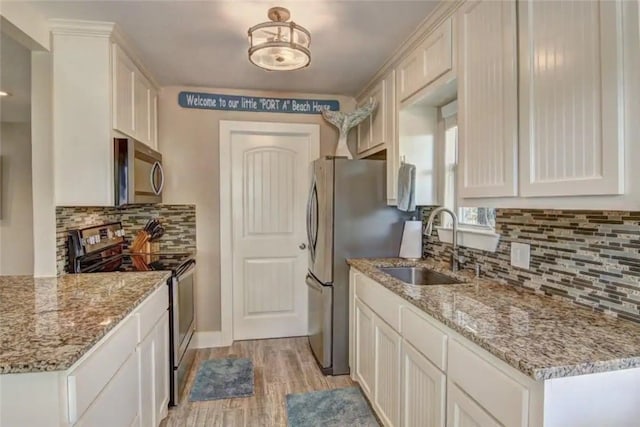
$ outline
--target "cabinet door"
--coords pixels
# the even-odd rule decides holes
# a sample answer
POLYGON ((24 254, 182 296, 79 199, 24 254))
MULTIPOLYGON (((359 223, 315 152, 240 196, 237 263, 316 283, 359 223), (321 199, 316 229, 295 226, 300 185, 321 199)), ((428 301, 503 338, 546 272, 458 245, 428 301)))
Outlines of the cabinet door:
POLYGON ((517 196, 517 146, 518 142, 517 113, 517 50, 516 5, 514 0, 496 1, 483 0, 466 2, 459 11, 459 97, 459 165, 460 177, 459 194, 460 198, 517 196))
POLYGON ((396 80, 397 78, 396 86, 398 93, 398 97, 399 101, 403 101, 419 89, 419 86, 423 76, 421 52, 420 48, 418 48, 407 55, 407 56, 399 65, 397 69, 396 80))
POLYGON ((401 341, 400 335, 383 321, 374 315, 375 375, 374 397, 373 404, 384 424, 388 426, 398 426, 400 423, 400 401, 401 341))
POLYGON ((422 426, 437 427, 444 427, 445 423, 446 379, 444 374, 409 344, 403 340, 402 345, 402 396, 401 400, 402 416, 402 425, 406 427, 422 426))
POLYGON ((495 420, 481 407, 470 398, 453 383, 451 381, 448 386, 447 403, 447 427, 501 427, 501 425, 495 420))
POLYGON ((358 299, 356 297, 355 304, 355 314, 354 318, 355 326, 355 365, 356 378, 366 395, 371 399, 374 392, 374 315, 372 311, 358 299))
POLYGON ((158 142, 157 140, 158 136, 157 132, 158 126, 158 93, 154 90, 150 90, 150 108, 149 143, 148 145, 156 151, 158 147, 158 142))
POLYGON ((136 352, 137 352, 140 376, 140 393, 139 391, 140 405, 139 413, 140 419, 140 427, 155 427, 154 412, 154 376, 155 372, 154 363, 154 357, 155 335, 152 330, 143 340, 139 345, 136 352))
POLYGON ((128 427, 135 423, 138 418, 139 408, 139 402, 138 398, 139 392, 139 378, 138 363, 136 355, 132 352, 130 356, 120 369, 98 396, 75 426, 80 427, 128 427))
MULTIPOLYGON (((372 124, 371 115, 359 123, 357 127, 357 153, 359 154, 369 149, 371 144, 372 130, 372 124)), ((365 101, 361 102, 356 108, 360 108, 368 103, 371 98, 367 96, 365 101)))
POLYGON ((519 6, 520 98, 521 195, 526 197, 547 196, 612 195, 624 193, 622 49, 622 1, 582 1, 560 2, 520 1, 519 6))
POLYGON ((386 91, 386 80, 382 79, 376 86, 371 93, 370 97, 377 102, 377 107, 373 112, 371 116, 371 136, 369 145, 369 149, 380 146, 386 142, 386 132, 385 134, 387 108, 386 91))
POLYGON ((398 111, 398 104, 396 98, 396 74, 395 70, 391 70, 385 79, 386 83, 385 88, 386 93, 385 96, 387 112, 385 117, 386 121, 385 129, 386 133, 386 194, 388 205, 397 205, 397 174, 399 166, 399 145, 397 129, 398 111))
POLYGON ((129 136, 135 136, 134 110, 133 108, 134 96, 134 79, 136 67, 129 58, 118 45, 113 43, 113 128, 129 136))
POLYGON ((157 427, 166 415, 169 401, 169 376, 170 372, 169 361, 169 329, 168 312, 165 312, 148 334, 138 346, 137 351, 140 376, 140 427, 157 427))
POLYGON ((154 427, 158 425, 163 418, 167 415, 169 400, 169 379, 170 371, 169 348, 169 320, 167 311, 160 319, 157 324, 154 331, 155 338, 154 353, 154 393, 155 400, 154 404, 155 414, 155 422, 154 427))
POLYGON ((420 47, 421 71, 420 80, 418 84, 419 89, 433 82, 438 78, 453 68, 452 35, 452 19, 448 18, 430 34, 427 37, 420 47))
POLYGON ((135 133, 136 139, 149 145, 150 137, 150 85, 145 77, 141 74, 138 71, 135 76, 134 87, 134 105, 135 133))
POLYGON ((445 21, 427 36, 424 41, 403 60, 398 67, 397 72, 397 87, 399 100, 403 101, 419 90, 433 82, 453 68, 452 35, 452 19, 450 18, 445 21))

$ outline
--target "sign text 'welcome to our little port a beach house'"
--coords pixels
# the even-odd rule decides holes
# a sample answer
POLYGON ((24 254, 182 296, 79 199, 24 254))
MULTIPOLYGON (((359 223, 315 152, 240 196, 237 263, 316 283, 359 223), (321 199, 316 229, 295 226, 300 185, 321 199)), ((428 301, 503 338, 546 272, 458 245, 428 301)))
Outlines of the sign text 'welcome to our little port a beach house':
POLYGON ((338 111, 340 107, 339 101, 335 100, 309 99, 244 96, 189 92, 183 92, 179 92, 178 101, 180 106, 184 108, 203 109, 230 111, 257 112, 289 113, 306 114, 319 114, 326 109, 334 111, 338 111))

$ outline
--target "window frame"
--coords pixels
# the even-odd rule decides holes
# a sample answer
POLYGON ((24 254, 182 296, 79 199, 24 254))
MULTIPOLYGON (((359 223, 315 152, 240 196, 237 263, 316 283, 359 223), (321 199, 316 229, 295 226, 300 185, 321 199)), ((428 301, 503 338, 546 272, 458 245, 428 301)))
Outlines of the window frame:
MULTIPOLYGON (((457 100, 454 100, 438 109, 438 145, 440 153, 438 157, 443 171, 439 180, 439 189, 441 197, 442 205, 449 208, 456 213, 459 228, 474 231, 495 232, 495 214, 494 217, 494 224, 485 225, 476 223, 462 222, 463 217, 462 212, 463 209, 481 209, 477 207, 467 207, 459 206, 458 201, 458 180, 459 172, 458 167, 459 163, 458 136, 457 128, 455 135, 456 139, 454 156, 455 162, 452 166, 447 163, 447 131, 454 127, 458 128, 457 117, 457 100), (446 203, 447 195, 447 185, 449 172, 453 175, 453 186, 452 193, 453 208, 446 203)), ((452 221, 450 216, 443 213, 440 218, 440 223, 442 228, 452 228, 452 221)))

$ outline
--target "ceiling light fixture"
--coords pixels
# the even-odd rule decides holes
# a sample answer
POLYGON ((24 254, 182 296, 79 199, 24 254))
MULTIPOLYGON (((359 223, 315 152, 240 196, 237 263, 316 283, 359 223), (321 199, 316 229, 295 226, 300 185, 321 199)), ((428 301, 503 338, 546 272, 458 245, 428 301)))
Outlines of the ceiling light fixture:
POLYGON ((11 93, 1 90, 0 91, 0 97, 4 97, 11 96, 11 93))
POLYGON ((310 64, 311 57, 309 48, 310 42, 310 35, 309 31, 293 22, 287 22, 290 18, 290 13, 288 9, 281 7, 274 7, 269 9, 268 16, 271 21, 262 23, 251 27, 248 32, 250 46, 248 52, 250 62, 259 67, 271 71, 287 71, 300 69, 306 67, 310 64))

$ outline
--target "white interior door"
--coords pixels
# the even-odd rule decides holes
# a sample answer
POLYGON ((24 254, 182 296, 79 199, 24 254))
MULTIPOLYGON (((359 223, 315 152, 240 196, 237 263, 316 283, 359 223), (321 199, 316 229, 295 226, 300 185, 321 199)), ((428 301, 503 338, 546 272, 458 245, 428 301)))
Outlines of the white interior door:
POLYGON ((232 132, 230 139, 231 169, 231 187, 233 326, 233 339, 238 340, 307 335, 307 290, 305 278, 308 269, 306 243, 305 217, 311 155, 317 148, 312 146, 314 138, 307 134, 296 132, 295 125, 287 132, 287 125, 271 125, 264 123, 260 131, 232 132))

